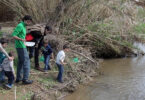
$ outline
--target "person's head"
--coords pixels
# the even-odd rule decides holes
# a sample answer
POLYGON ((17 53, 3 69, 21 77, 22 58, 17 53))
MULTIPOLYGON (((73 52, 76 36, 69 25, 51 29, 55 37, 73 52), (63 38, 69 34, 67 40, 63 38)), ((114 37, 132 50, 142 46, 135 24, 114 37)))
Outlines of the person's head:
POLYGON ((1 43, 3 48, 5 48, 7 46, 8 42, 8 40, 4 38, 1 38, 0 40, 0 44, 1 43))
POLYGON ((70 50, 68 45, 64 45, 63 48, 64 51, 67 52, 70 50))
POLYGON ((48 34, 52 32, 52 28, 50 26, 46 25, 44 35, 48 34))
POLYGON ((48 46, 48 41, 44 41, 43 44, 44 42, 44 47, 48 46))
POLYGON ((14 52, 12 51, 11 50, 8 54, 9 56, 14 58, 14 52))
POLYGON ((26 25, 30 25, 32 22, 32 17, 28 15, 25 15, 22 20, 26 25))

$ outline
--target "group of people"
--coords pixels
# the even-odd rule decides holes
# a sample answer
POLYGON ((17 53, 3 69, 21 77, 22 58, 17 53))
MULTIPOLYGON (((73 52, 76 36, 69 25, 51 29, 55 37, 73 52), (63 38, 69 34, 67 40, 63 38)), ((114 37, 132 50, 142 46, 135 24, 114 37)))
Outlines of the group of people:
MULTIPOLYGON (((15 46, 17 53, 18 59, 17 72, 15 76, 15 71, 13 67, 14 53, 14 52, 10 51, 12 52, 7 53, 4 48, 6 47, 8 42, 7 39, 3 38, 0 39, 0 83, 6 82, 5 81, 5 76, 8 77, 8 83, 4 85, 8 88, 11 89, 15 81, 15 83, 17 83, 21 82, 24 84, 32 84, 33 82, 34 81, 29 79, 30 69, 30 60, 34 55, 35 65, 35 69, 41 71, 46 71, 51 70, 51 68, 49 64, 50 57, 52 56, 53 60, 54 58, 53 51, 49 42, 44 40, 44 36, 48 35, 47 34, 52 32, 52 28, 49 26, 45 26, 44 32, 42 35, 42 32, 38 31, 30 31, 30 33, 26 34, 26 27, 31 24, 32 20, 32 17, 28 15, 24 16, 21 22, 17 25, 12 34, 12 36, 15 41, 15 46), (45 65, 43 69, 39 67, 39 52, 41 49, 43 56, 44 54, 44 63, 45 65), (35 42, 35 46, 31 47, 27 47, 25 43, 27 41, 31 41, 35 42), (16 75, 16 80, 15 78, 16 75), (28 52, 29 50, 29 54, 28 52)), ((68 52, 69 50, 69 49, 68 45, 64 45, 62 50, 59 51, 56 57, 56 64, 58 67, 59 72, 57 78, 58 82, 63 83, 63 79, 64 65, 67 63, 64 63, 65 56, 65 52, 68 52)))

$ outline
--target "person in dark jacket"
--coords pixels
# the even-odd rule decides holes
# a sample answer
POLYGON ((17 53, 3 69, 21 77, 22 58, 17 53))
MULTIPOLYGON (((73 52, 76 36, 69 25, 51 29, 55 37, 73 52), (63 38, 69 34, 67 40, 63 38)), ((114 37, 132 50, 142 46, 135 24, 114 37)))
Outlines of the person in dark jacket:
POLYGON ((35 44, 34 48, 29 48, 31 49, 29 53, 29 57, 30 55, 32 59, 33 55, 34 55, 35 69, 37 70, 42 71, 44 70, 40 68, 39 63, 39 51, 41 48, 43 44, 44 38, 46 35, 52 32, 52 28, 51 27, 46 25, 44 31, 43 35, 41 31, 34 30, 29 33, 33 36, 33 39, 34 37, 33 42, 35 42, 35 44))
POLYGON ((40 31, 32 31, 29 33, 27 33, 26 37, 26 41, 29 42, 36 42, 34 43, 37 44, 31 47, 27 47, 27 49, 29 52, 29 58, 31 59, 34 55, 34 53, 36 45, 39 45, 38 44, 38 43, 43 35, 42 35, 40 31))
POLYGON ((51 70, 51 68, 49 64, 50 58, 52 53, 53 56, 52 52, 53 52, 51 47, 47 41, 45 41, 43 47, 41 49, 44 56, 44 63, 45 65, 44 70, 45 72, 49 70, 51 70))

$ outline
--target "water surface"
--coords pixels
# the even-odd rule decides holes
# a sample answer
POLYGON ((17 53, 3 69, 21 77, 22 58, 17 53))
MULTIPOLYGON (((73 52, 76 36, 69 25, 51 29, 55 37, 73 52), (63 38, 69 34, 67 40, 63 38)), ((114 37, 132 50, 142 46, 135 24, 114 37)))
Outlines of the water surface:
POLYGON ((97 77, 95 82, 90 84, 89 86, 81 86, 80 89, 79 89, 71 95, 66 97, 65 100, 145 100, 145 55, 144 57, 126 58, 121 59, 117 59, 105 60, 101 65, 104 75, 97 77))

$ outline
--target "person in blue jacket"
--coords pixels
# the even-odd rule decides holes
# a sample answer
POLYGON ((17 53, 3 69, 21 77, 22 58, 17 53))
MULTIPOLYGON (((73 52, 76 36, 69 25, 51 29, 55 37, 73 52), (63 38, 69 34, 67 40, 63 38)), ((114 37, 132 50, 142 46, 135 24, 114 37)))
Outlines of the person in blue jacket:
POLYGON ((53 56, 53 52, 51 47, 47 41, 44 41, 43 47, 41 48, 42 50, 42 52, 44 56, 44 65, 45 63, 44 71, 52 70, 51 69, 51 68, 49 64, 51 56, 51 54, 53 59, 54 57, 53 56))

